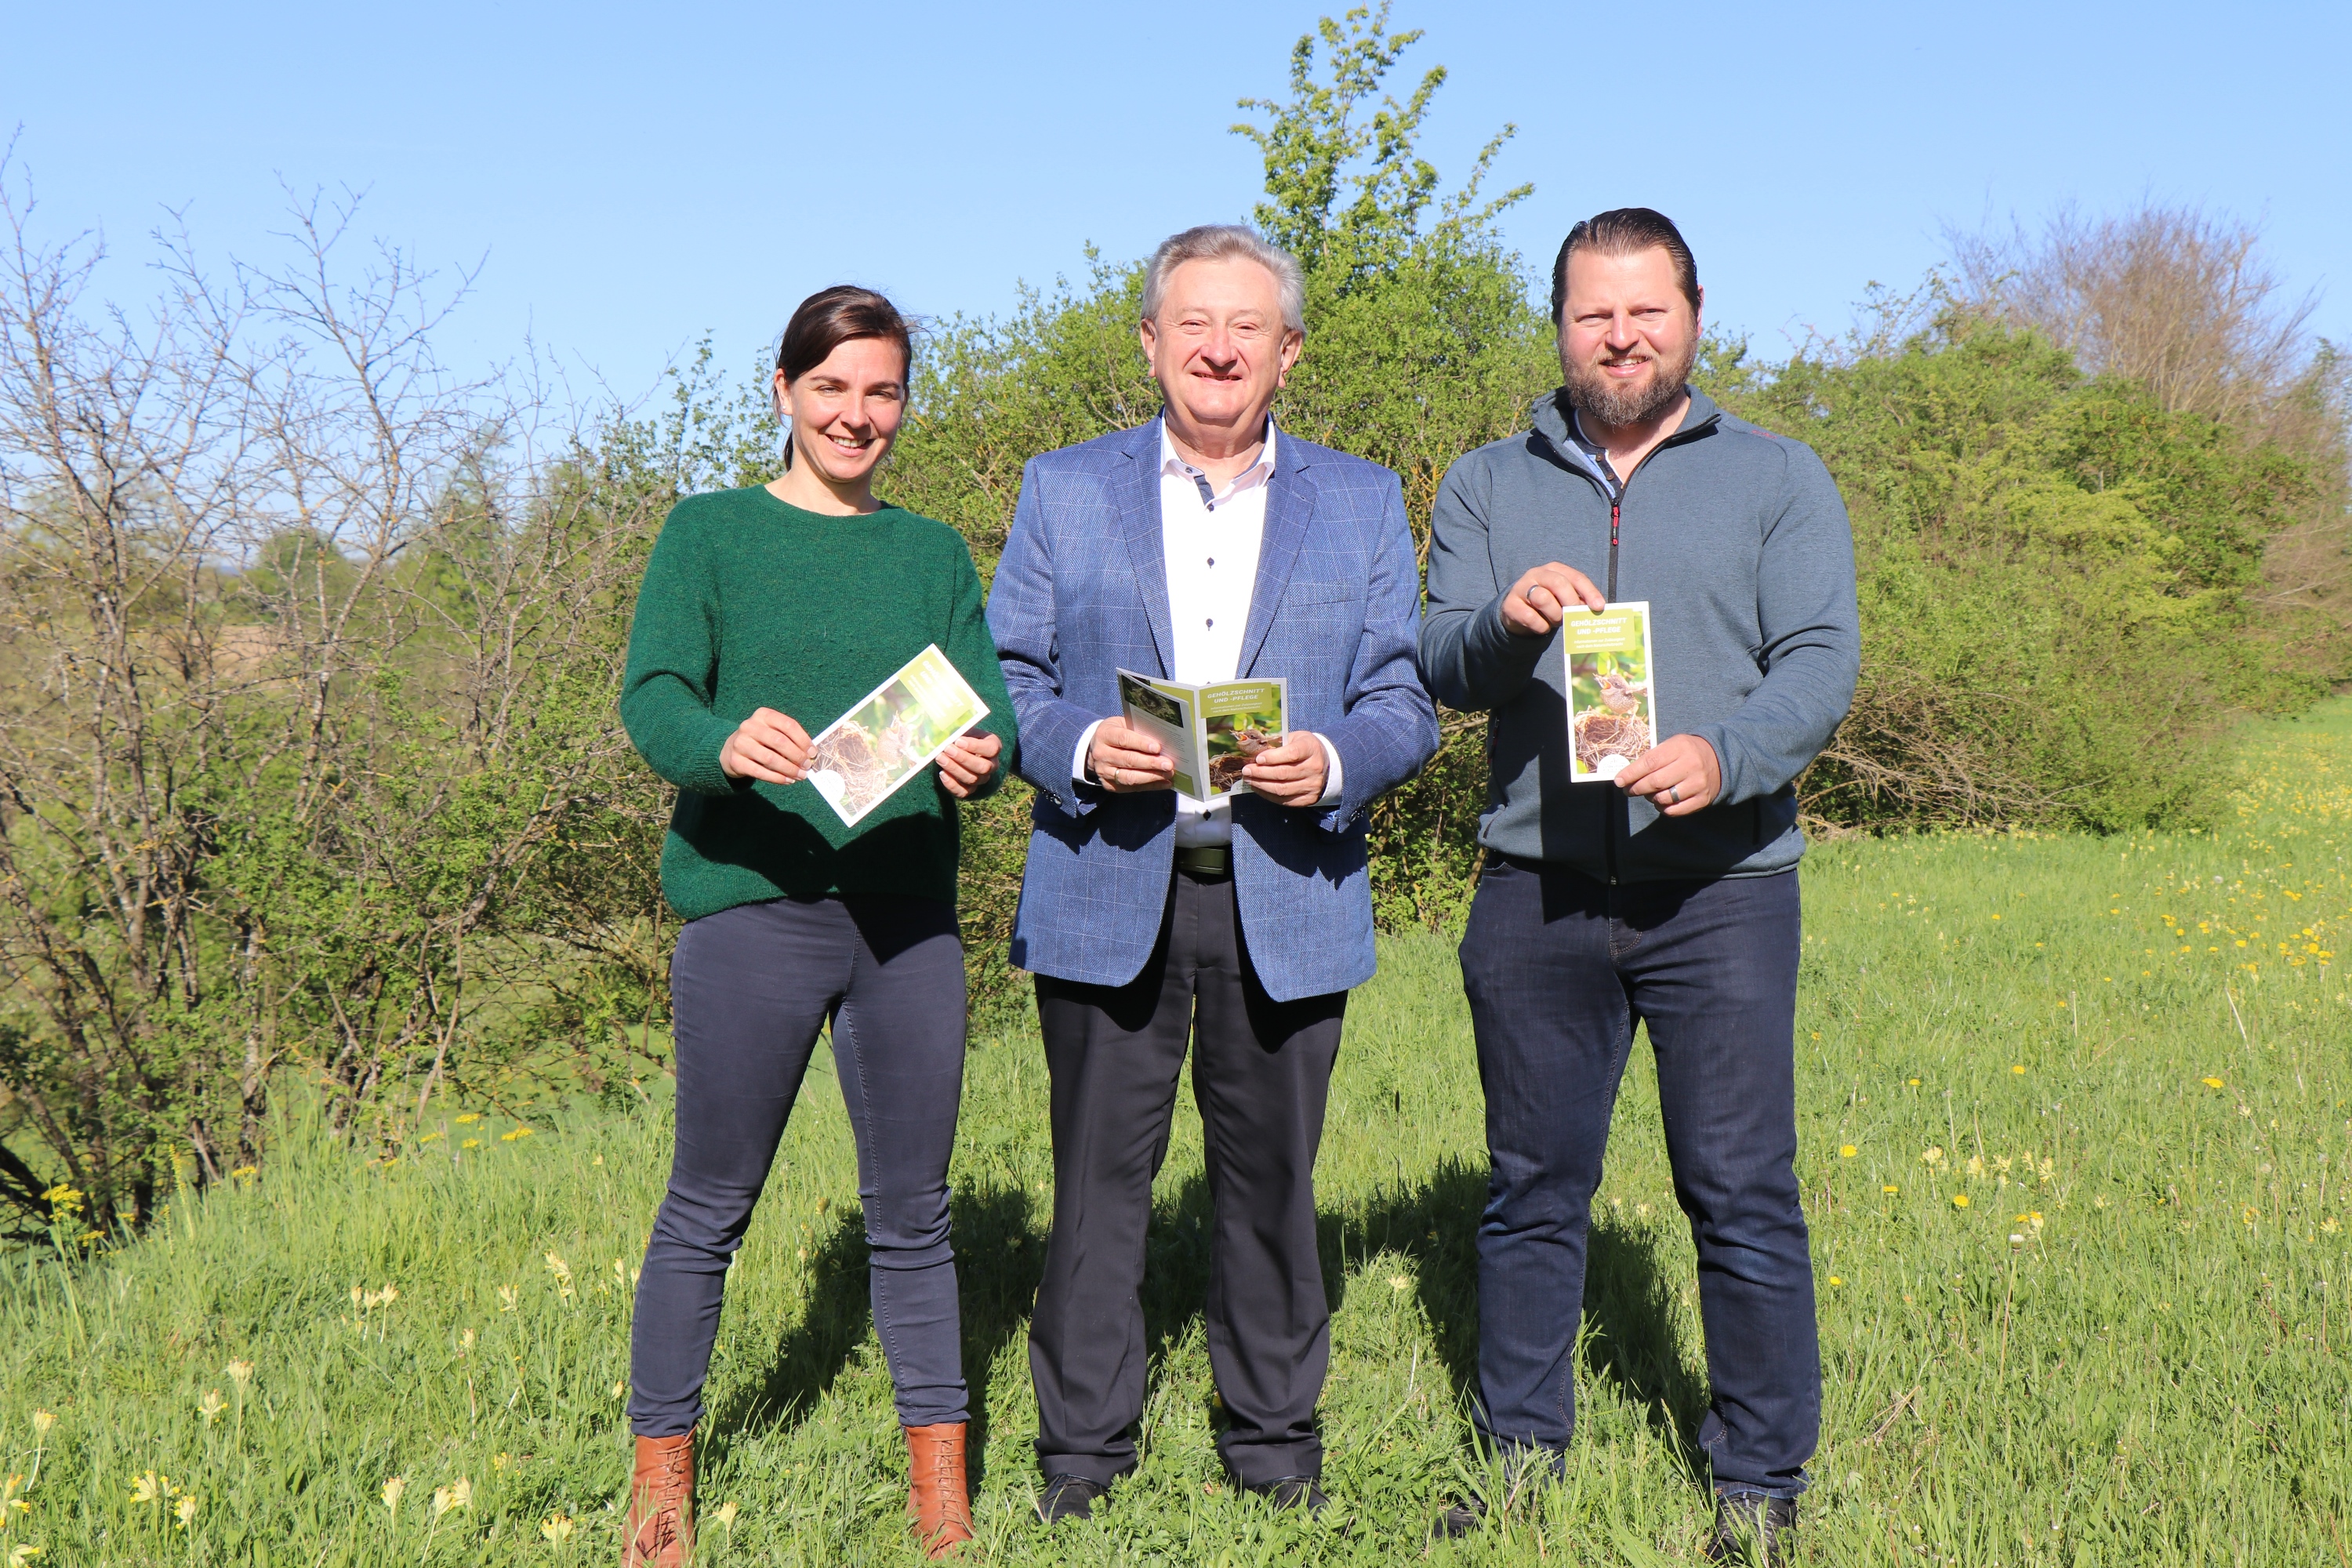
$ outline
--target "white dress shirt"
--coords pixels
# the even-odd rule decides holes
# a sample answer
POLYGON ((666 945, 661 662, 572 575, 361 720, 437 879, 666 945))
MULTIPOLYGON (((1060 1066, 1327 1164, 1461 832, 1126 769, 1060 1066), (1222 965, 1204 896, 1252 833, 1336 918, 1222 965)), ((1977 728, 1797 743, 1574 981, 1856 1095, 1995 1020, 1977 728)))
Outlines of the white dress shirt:
MULTIPOLYGON (((1182 459, 1163 425, 1160 446, 1160 504, 1162 543, 1173 644, 1170 678, 1190 685, 1235 679, 1243 638, 1250 612, 1265 524, 1269 482, 1275 470, 1276 433, 1270 418, 1259 459, 1217 491, 1203 472, 1182 459)), ((1229 799, 1205 805, 1179 794, 1175 836, 1179 847, 1230 844, 1232 829, 1229 799)), ((1327 784, 1318 805, 1327 805, 1340 797, 1342 768, 1336 749, 1318 735, 1326 757, 1327 784)), ((1084 783, 1098 720, 1079 737, 1072 766, 1073 779, 1084 783)))

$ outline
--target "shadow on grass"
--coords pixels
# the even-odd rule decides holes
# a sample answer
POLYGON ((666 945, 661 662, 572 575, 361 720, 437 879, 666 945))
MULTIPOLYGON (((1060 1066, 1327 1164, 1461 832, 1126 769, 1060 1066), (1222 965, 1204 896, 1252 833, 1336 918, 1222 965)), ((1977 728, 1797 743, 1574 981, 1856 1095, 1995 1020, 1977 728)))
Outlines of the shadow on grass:
MULTIPOLYGON (((730 1441, 803 1420, 827 1394, 872 1330, 868 1252, 860 1208, 845 1205, 813 1252, 805 1310, 780 1334, 762 1376, 714 1410, 708 1423, 714 1445, 714 1464, 730 1441)), ((989 1428, 986 1374, 1007 1342, 1025 1322, 1042 1269, 1043 1247, 1031 1231, 1032 1199, 1018 1188, 955 1192, 950 1200, 961 1319, 961 1352, 971 1400, 966 1458, 975 1491, 984 1478, 989 1428)))
MULTIPOLYGON (((1675 1447, 1696 1484, 1706 1482, 1697 1435, 1708 1404, 1705 1375, 1684 1358, 1676 1324, 1676 1290, 1654 1231, 1627 1227, 1608 1215, 1595 1214, 1589 1234, 1580 1359, 1588 1380, 1604 1380, 1643 1413, 1652 1426, 1675 1447)), ((1322 1215, 1319 1228, 1323 1267, 1335 1311, 1344 1299, 1348 1271, 1370 1253, 1386 1250, 1407 1256, 1416 1267, 1418 1301, 1431 1328, 1436 1352, 1459 1406, 1467 1409, 1477 1398, 1476 1236, 1487 1194, 1485 1163, 1447 1159, 1423 1183, 1382 1194, 1354 1213, 1322 1215)))
POLYGON ((1692 1482, 1704 1489, 1709 1483, 1705 1454, 1698 1445, 1698 1434, 1709 1403, 1705 1372, 1685 1359, 1677 1327, 1677 1290, 1660 1255, 1662 1238, 1652 1229, 1628 1227, 1610 1217, 1595 1216, 1590 1233, 1584 1299, 1585 1323, 1580 1352, 1587 1375, 1613 1382, 1622 1396, 1643 1410, 1652 1428, 1671 1445, 1692 1482))
MULTIPOLYGON (((1484 1163, 1449 1158, 1423 1182, 1378 1194, 1368 1204, 1318 1215, 1318 1255, 1333 1310, 1344 1304, 1349 1271, 1374 1252, 1391 1251, 1412 1259, 1437 1358, 1459 1405, 1476 1398, 1477 1307, 1475 1237, 1487 1191, 1484 1163)), ((1705 1374, 1685 1359, 1677 1330, 1676 1290, 1657 1233, 1596 1214, 1590 1233, 1580 1358, 1586 1377, 1610 1382, 1676 1450, 1695 1484, 1706 1485, 1704 1458, 1696 1439, 1708 1403, 1705 1374)), ((804 1418, 827 1394, 871 1330, 871 1314, 862 1215, 846 1206, 814 1251, 807 1309, 780 1335, 763 1376, 714 1411, 709 1426, 715 1446, 804 1418)), ((984 1481, 989 1458, 988 1370, 1030 1317, 1044 1264, 1045 1227, 1032 1194, 1017 1187, 957 1191, 952 1201, 962 1325, 962 1355, 972 1400, 967 1460, 974 1490, 984 1481)), ((1204 1174, 1195 1171, 1153 1205, 1142 1292, 1150 1388, 1160 1388, 1169 1361, 1201 1318, 1209 1279, 1212 1203, 1204 1174)))

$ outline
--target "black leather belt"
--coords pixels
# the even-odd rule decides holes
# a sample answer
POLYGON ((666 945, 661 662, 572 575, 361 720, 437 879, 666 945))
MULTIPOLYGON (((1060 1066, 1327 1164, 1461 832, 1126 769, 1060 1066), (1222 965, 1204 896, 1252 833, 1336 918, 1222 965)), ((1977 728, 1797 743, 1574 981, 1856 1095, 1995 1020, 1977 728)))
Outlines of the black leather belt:
POLYGON ((1192 847, 1178 846, 1175 850, 1175 864, 1177 871, 1199 879, 1215 879, 1230 877, 1232 868, 1232 858, 1230 846, 1213 845, 1192 847))

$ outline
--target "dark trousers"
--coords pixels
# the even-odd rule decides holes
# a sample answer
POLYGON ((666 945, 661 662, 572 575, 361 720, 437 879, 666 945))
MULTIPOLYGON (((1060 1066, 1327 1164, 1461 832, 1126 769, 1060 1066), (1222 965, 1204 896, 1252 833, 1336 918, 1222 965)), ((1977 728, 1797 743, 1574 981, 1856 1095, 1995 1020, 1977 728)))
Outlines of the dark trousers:
POLYGON ((1137 1464, 1131 1430, 1146 1400, 1147 1348, 1140 1299, 1152 1181, 1165 1156, 1179 1077, 1190 1042, 1213 1215, 1204 1326, 1213 1376, 1231 1425, 1218 1441, 1226 1466, 1244 1485, 1321 1473, 1321 1447, 1313 1417, 1328 1362, 1328 1311, 1318 1252, 1312 1174, 1342 1022, 1345 993, 1276 1004, 1259 984, 1244 945, 1232 881, 1177 875, 1155 952, 1137 980, 1114 988, 1038 978, 1037 994, 1049 1073, 1055 1184, 1052 1233, 1031 1330, 1031 1361, 1039 1409, 1038 1454, 1045 1475, 1073 1474, 1106 1484, 1137 1464))
POLYGON ((1566 868, 1503 860, 1486 871, 1460 951, 1485 1093, 1492 1177, 1478 1238, 1480 1430, 1502 1448, 1564 1450, 1574 1426, 1573 1354, 1583 1293, 1590 1208, 1601 1178, 1610 1119, 1637 1019, 1646 1024, 1656 1062, 1665 1137, 1678 1203, 1692 1225, 1712 1399, 1700 1436, 1718 1490, 1796 1495, 1819 1436, 1820 1370, 1812 1277, 1794 1159, 1793 1015, 1801 936, 1797 875, 1611 887, 1566 868))
POLYGON ((967 994, 953 907, 927 900, 865 897, 782 900, 738 906, 689 922, 680 933, 671 969, 677 1077, 674 1165, 638 1282, 632 1337, 631 1426, 639 1436, 677 1436, 698 1424, 727 1270, 748 1226, 822 1026, 832 1019, 834 1058, 854 1136, 867 1244, 872 1311, 906 1426, 967 1420, 947 1182, 961 1085, 967 994))

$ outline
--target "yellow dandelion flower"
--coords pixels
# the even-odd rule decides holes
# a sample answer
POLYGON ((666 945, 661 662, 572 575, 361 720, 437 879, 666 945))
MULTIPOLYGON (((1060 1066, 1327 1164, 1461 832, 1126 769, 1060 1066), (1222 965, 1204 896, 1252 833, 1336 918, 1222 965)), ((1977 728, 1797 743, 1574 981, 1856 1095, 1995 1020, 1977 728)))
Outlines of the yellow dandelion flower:
POLYGON ((1899 1188, 1897 1184, 1889 1184, 1882 1185, 1882 1194, 1885 1195, 1898 1195, 1899 1188))
POLYGON ((2219 1077, 2207 1077, 2201 1080, 2207 1087, 2216 1089, 2220 1089, 2225 1087, 2224 1080, 2219 1077))
POLYGON ((1841 1288, 1846 1283, 1841 1276, 1832 1275, 1828 1277, 1827 1283, 1833 1288, 1841 1288))
POLYGON ((1916 1077, 1906 1079, 1906 1082, 1909 1087, 1920 1087, 1922 1080, 1916 1077))
POLYGON ((1841 1158, 1849 1159, 1856 1157, 1858 1153, 1856 1146, 1850 1144, 1842 1144, 1838 1151, 1841 1158))
POLYGON ((2023 1064, 2012 1064, 2011 1070, 2013 1075, 2023 1075, 2027 1069, 2023 1064))
POLYGON ((1969 1206, 1970 1199, 1966 1193, 1953 1194, 1951 1201, 1956 1208, 1965 1209, 1969 1206))

